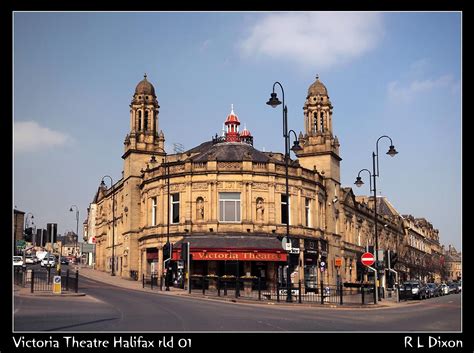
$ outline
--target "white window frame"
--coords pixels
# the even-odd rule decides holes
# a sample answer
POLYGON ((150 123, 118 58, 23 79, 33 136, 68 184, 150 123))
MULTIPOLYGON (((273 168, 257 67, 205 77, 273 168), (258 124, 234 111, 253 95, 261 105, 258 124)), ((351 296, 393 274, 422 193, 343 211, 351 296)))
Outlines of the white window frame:
MULTIPOLYGON (((291 196, 289 195, 287 196, 288 206, 288 224, 290 225, 292 224, 291 219, 292 219, 291 214, 291 196)), ((286 194, 280 194, 280 202, 281 210, 282 211, 283 205, 286 205, 286 203, 282 202, 281 199, 282 196, 286 196, 286 194)), ((286 226, 286 223, 283 223, 282 214, 283 213, 281 211, 280 213, 281 218, 280 220, 281 224, 285 224, 286 226)))
POLYGON ((219 192, 218 198, 219 206, 218 204, 219 210, 219 222, 222 223, 241 223, 242 221, 242 214, 241 193, 239 192, 219 192), (235 220, 225 220, 223 219, 225 214, 225 204, 231 202, 236 203, 235 208, 235 220), (226 199, 225 196, 227 194, 238 194, 240 198, 236 199, 226 199), (239 211, 239 217, 237 217, 237 208, 239 211), (224 205, 224 209, 223 209, 221 205, 224 205), (220 203, 223 202, 223 204, 220 203))
POLYGON ((309 198, 305 198, 305 226, 308 227, 312 227, 311 210, 311 199, 309 198))
POLYGON ((180 200, 181 198, 179 193, 175 193, 170 195, 170 218, 169 220, 170 224, 179 224, 180 208, 180 200), (173 207, 176 203, 178 206, 178 222, 173 222, 174 214, 174 207, 173 207), (174 198, 175 195, 178 195, 179 199, 178 201, 175 201, 174 198))
POLYGON ((152 197, 151 200, 151 226, 156 226, 157 224, 157 197, 152 197))

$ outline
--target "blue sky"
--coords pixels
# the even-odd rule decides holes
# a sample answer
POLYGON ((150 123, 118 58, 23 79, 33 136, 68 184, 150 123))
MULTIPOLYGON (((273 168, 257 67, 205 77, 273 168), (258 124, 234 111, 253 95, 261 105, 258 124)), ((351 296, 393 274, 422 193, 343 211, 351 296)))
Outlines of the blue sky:
POLYGON ((399 153, 394 159, 387 156, 388 140, 382 139, 379 144, 380 176, 377 189, 402 213, 426 218, 439 230, 441 243, 461 247, 461 12, 383 12, 282 12, 108 13, 16 12, 14 19, 14 204, 18 209, 33 213, 38 227, 55 221, 61 234, 76 227, 75 214, 68 209, 74 204, 79 207, 81 224, 102 177, 108 173, 116 182, 121 176, 123 141, 129 130, 129 105, 136 85, 146 72, 156 91, 160 106, 159 127, 165 134, 167 151, 172 152, 173 143, 182 143, 187 150, 219 133, 233 103, 235 113, 253 134, 255 148, 282 152, 283 148, 281 109, 274 110, 265 104, 275 81, 283 83, 290 127, 297 131, 303 130, 303 106, 308 89, 318 74, 328 90, 333 106, 333 130, 340 142, 342 185, 353 187, 356 195, 369 194, 368 183, 360 189, 352 185, 359 170, 372 167, 372 153, 378 136, 390 135, 399 153))

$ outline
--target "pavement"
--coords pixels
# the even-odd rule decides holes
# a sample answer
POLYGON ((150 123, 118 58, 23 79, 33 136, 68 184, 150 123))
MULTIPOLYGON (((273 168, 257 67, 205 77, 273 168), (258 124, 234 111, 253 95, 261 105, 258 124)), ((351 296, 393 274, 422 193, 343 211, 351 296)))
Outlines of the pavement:
POLYGON ((284 301, 276 302, 275 301, 269 302, 255 300, 242 297, 236 298, 232 296, 220 297, 213 295, 203 295, 199 292, 194 292, 190 294, 186 290, 174 287, 170 287, 168 291, 163 290, 161 291, 156 287, 152 289, 148 287, 143 288, 141 281, 136 281, 118 276, 111 276, 110 273, 100 271, 87 267, 79 267, 79 277, 83 276, 96 281, 131 290, 152 293, 160 295, 191 297, 198 299, 222 301, 237 303, 286 306, 303 306, 323 308, 324 307, 329 308, 352 309, 358 308, 365 309, 371 309, 395 307, 405 307, 419 304, 421 301, 405 301, 397 302, 395 298, 387 298, 382 300, 377 304, 359 305, 355 304, 339 305, 328 303, 322 305, 319 303, 288 303, 284 301))

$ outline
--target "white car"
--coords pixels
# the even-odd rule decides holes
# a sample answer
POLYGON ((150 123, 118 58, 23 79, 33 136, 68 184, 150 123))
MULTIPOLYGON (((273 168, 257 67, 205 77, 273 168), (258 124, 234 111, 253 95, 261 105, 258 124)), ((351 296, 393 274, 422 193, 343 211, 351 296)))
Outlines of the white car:
POLYGON ((51 255, 49 256, 45 256, 41 262, 41 267, 54 267, 56 264, 55 257, 51 255))
POLYGON ((13 256, 13 266, 23 266, 23 258, 20 256, 13 256))
POLYGON ((28 264, 34 264, 35 262, 34 257, 30 255, 27 255, 25 258, 25 263, 28 264))

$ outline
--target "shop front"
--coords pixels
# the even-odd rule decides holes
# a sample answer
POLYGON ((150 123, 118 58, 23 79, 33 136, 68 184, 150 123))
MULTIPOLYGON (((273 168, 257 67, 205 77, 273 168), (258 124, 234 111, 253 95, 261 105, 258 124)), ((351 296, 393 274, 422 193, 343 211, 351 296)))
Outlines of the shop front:
MULTIPOLYGON (((260 280, 260 285, 265 289, 276 288, 277 274, 278 267, 287 262, 287 253, 281 248, 281 243, 278 239, 271 237, 241 236, 194 236, 185 238, 174 245, 172 260, 174 264, 179 264, 183 262, 181 254, 181 244, 189 241, 190 247, 191 277, 202 277, 211 278, 218 277, 222 279, 249 279, 249 285, 255 286, 256 281, 260 280)), ((174 265, 176 279, 183 277, 176 265, 174 265)))

